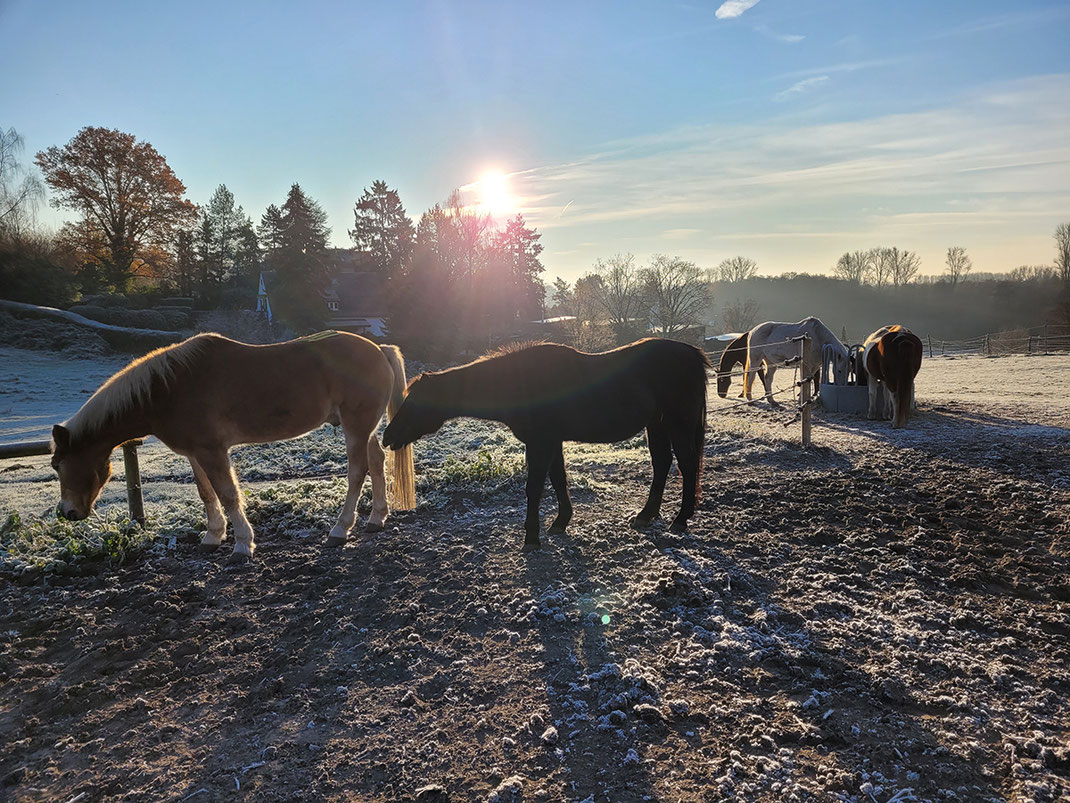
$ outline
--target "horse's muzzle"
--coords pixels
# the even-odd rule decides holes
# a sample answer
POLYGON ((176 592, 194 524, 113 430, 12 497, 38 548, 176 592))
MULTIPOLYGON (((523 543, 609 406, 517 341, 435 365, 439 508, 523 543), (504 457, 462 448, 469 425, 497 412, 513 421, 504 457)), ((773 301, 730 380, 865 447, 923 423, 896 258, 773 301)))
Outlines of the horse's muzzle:
POLYGON ((88 515, 81 515, 74 510, 65 511, 60 504, 57 508, 57 518, 64 519, 71 521, 78 521, 86 519, 88 515))

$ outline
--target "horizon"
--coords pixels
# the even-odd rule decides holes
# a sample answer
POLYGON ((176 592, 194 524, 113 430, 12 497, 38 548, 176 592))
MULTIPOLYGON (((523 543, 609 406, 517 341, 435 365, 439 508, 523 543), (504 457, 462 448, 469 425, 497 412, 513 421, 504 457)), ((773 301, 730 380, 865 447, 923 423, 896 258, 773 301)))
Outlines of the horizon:
MULTIPOLYGON (((544 280, 579 278, 599 259, 630 251, 642 263, 657 253, 673 254, 707 268, 737 254, 752 257, 765 277, 791 272, 828 274, 843 252, 893 245, 919 253, 922 275, 940 275, 948 246, 965 246, 977 273, 1004 273, 1018 266, 1052 264, 1054 228, 1070 215, 1070 64, 1064 43, 1070 28, 1070 6, 1052 1, 1019 3, 1012 12, 994 1, 866 7, 818 1, 801 8, 773 0, 733 0, 666 7, 550 4, 536 8, 467 3, 364 9, 321 4, 264 13, 251 3, 148 10, 119 2, 92 8, 64 2, 43 16, 29 1, 0 5, 0 26, 20 36, 0 56, 8 80, 0 89, 1 124, 24 136, 23 165, 46 147, 65 144, 86 124, 117 128, 155 146, 187 188, 187 197, 201 206, 224 183, 254 222, 296 182, 327 211, 332 246, 349 248, 355 200, 378 178, 397 190, 413 222, 454 190, 475 191, 491 175, 499 218, 518 213, 542 235, 544 280), (151 43, 151 51, 105 46, 93 49, 91 60, 74 42, 151 43)), ((54 227, 71 216, 43 204, 39 223, 54 227)))

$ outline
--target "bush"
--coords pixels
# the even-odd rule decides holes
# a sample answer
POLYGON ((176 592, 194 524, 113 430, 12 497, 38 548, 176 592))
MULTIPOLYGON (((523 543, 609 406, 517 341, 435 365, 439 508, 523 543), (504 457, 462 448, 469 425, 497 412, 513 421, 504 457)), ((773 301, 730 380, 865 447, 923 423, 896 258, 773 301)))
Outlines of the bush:
POLYGON ((45 257, 25 254, 9 248, 1 248, 0 253, 0 298, 31 304, 60 307, 64 307, 78 298, 79 284, 70 271, 45 257))

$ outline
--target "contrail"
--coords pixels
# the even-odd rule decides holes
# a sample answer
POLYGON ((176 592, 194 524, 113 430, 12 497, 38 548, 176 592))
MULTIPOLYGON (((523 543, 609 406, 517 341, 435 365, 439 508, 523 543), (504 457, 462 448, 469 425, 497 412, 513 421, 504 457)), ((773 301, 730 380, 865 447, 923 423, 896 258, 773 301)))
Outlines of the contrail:
POLYGON ((563 216, 563 215, 568 208, 574 203, 574 199, 572 200, 571 200, 564 206, 559 214, 559 217, 563 216))

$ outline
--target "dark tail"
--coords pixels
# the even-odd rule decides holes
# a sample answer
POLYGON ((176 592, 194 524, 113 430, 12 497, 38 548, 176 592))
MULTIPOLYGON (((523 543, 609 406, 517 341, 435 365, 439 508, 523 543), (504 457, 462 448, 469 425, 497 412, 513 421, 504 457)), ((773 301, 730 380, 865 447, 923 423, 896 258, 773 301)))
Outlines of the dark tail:
POLYGON ((894 424, 897 428, 905 427, 908 423, 915 376, 920 365, 922 349, 921 342, 916 336, 904 334, 897 338, 895 345, 896 356, 895 383, 897 390, 895 401, 894 424))
POLYGON ((700 350, 695 349, 700 358, 698 382, 700 390, 699 400, 700 416, 695 429, 695 446, 697 458, 697 477, 695 495, 695 503, 696 509, 701 500, 704 463, 704 446, 707 423, 708 381, 707 370, 713 367, 706 354, 700 350))

